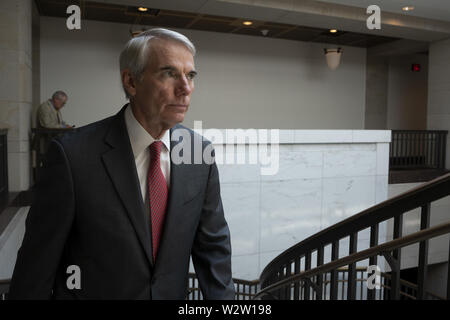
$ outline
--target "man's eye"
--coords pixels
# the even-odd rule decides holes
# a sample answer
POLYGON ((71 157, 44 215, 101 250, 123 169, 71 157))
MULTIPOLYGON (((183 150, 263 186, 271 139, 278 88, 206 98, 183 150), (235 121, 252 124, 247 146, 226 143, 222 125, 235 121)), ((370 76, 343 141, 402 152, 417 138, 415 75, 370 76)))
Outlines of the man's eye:
POLYGON ((193 80, 195 78, 196 74, 194 73, 188 73, 187 77, 189 80, 193 80))
POLYGON ((174 72, 170 70, 166 70, 168 71, 164 71, 164 75, 171 77, 175 76, 174 75, 174 72))

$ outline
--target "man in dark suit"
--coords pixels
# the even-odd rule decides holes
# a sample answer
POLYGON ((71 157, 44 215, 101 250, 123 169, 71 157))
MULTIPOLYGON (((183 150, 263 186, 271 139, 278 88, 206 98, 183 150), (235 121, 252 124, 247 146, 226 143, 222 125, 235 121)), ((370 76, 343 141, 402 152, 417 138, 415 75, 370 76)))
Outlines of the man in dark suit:
POLYGON ((194 132, 180 125, 188 108, 194 87, 193 79, 196 74, 194 63, 195 48, 189 40, 181 34, 164 29, 151 29, 130 40, 121 54, 120 67, 123 87, 130 102, 114 116, 92 124, 52 141, 41 177, 35 189, 35 199, 27 219, 25 236, 19 252, 10 288, 10 299, 185 299, 187 292, 189 260, 191 255, 203 295, 208 299, 234 299, 234 287, 231 276, 231 252, 230 237, 222 206, 217 166, 213 161, 194 162, 195 143, 199 143, 202 152, 211 144, 194 132), (180 159, 188 160, 178 164, 180 159))

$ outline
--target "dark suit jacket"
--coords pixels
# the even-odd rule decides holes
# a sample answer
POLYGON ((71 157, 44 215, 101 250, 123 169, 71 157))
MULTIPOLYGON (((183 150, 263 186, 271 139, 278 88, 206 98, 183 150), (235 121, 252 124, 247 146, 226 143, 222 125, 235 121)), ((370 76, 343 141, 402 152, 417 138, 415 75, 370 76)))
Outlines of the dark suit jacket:
MULTIPOLYGON (((189 261, 191 255, 204 297, 208 299, 234 299, 234 287, 231 277, 231 251, 229 230, 225 220, 221 201, 217 165, 213 164, 171 164, 171 179, 168 202, 163 234, 155 264, 152 257, 151 231, 149 214, 145 209, 141 194, 133 155, 125 123, 124 108, 114 116, 81 128, 75 133, 53 140, 48 152, 42 175, 35 188, 35 198, 26 221, 26 232, 18 256, 10 288, 9 299, 185 299, 187 292, 189 261), (71 265, 78 265, 81 271, 81 289, 68 289, 66 283, 69 276, 66 269, 71 265)), ((171 150, 178 143, 183 143, 185 147, 193 147, 194 141, 203 138, 186 127, 190 134, 191 141, 171 141, 171 150)), ((200 145, 204 148, 211 142, 203 140, 200 145)), ((171 137, 174 128, 185 128, 179 125, 171 129, 171 137)))

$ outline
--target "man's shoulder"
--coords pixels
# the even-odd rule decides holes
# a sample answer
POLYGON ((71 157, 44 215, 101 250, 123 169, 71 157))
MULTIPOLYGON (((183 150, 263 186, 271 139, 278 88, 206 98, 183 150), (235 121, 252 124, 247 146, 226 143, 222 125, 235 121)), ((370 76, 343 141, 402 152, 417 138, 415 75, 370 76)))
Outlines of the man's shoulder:
POLYGON ((191 144, 195 144, 196 142, 201 141, 204 147, 205 146, 211 144, 211 141, 210 141, 202 135, 192 129, 180 124, 176 124, 172 129, 172 137, 171 139, 176 141, 179 140, 179 136, 184 136, 184 134, 188 134, 191 138, 191 144))
POLYGON ((108 129, 111 124, 112 121, 117 118, 118 115, 114 115, 94 122, 78 128, 76 131, 80 134, 87 134, 95 132, 99 130, 108 129))
POLYGON ((41 111, 52 111, 52 106, 50 102, 50 100, 47 100, 43 102, 39 105, 38 109, 41 111))
POLYGON ((67 147, 83 145, 85 146, 94 145, 99 142, 103 140, 106 133, 112 122, 117 115, 115 115, 89 124, 84 126, 80 127, 68 132, 62 136, 57 139, 63 146, 67 147))

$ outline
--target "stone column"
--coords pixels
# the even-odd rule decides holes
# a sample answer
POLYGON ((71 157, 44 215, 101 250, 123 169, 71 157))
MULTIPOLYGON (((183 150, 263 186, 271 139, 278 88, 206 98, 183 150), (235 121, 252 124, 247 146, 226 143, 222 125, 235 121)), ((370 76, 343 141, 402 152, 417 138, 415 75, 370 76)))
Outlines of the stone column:
POLYGON ((1 0, 0 5, 0 127, 8 127, 8 159, 9 191, 19 191, 29 189, 30 181, 29 133, 30 129, 30 116, 32 100, 32 0, 1 0))
MULTIPOLYGON (((450 39, 447 39, 431 43, 429 51, 429 67, 428 90, 427 126, 427 130, 446 130, 450 131, 450 39)), ((450 133, 447 137, 446 168, 450 170, 450 133)))

